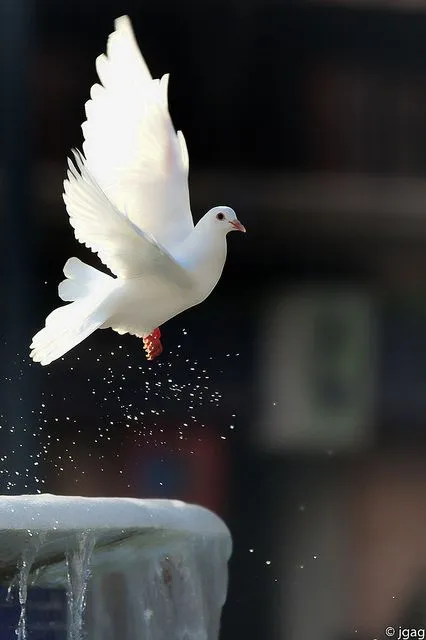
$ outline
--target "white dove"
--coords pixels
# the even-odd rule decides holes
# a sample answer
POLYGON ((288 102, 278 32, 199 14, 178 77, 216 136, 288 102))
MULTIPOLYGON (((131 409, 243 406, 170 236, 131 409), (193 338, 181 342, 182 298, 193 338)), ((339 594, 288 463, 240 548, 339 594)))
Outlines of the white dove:
POLYGON ((130 333, 143 339, 147 357, 151 360, 162 352, 160 326, 176 315, 206 299, 219 281, 225 262, 227 249, 226 234, 233 230, 245 231, 232 208, 224 206, 213 207, 194 227, 190 206, 188 186, 188 152, 182 131, 176 133, 169 115, 167 95, 168 74, 161 79, 153 79, 140 52, 128 16, 115 20, 115 31, 108 37, 107 52, 96 59, 96 68, 101 84, 94 84, 85 107, 87 119, 82 126, 84 136, 83 153, 74 152, 75 164, 70 160, 63 196, 76 239, 94 251, 116 277, 105 274, 72 256, 64 266, 65 279, 58 287, 59 298, 70 303, 56 309, 46 318, 45 327, 33 337, 30 356, 45 366, 65 354, 99 328, 111 328, 120 334, 130 333))

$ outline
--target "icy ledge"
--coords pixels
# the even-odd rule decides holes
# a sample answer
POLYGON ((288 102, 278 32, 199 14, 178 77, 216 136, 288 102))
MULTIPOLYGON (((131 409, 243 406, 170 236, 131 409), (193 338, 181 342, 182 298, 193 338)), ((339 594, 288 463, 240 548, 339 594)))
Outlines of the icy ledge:
POLYGON ((18 587, 21 612, 17 633, 18 640, 27 640, 25 609, 28 585, 61 585, 67 589, 69 620, 68 640, 80 640, 83 636, 91 640, 218 640, 221 611, 226 598, 227 582, 227 567, 232 545, 229 531, 221 519, 205 508, 171 500, 142 500, 123 498, 91 498, 45 495, 0 496, 0 578, 2 583, 18 587))

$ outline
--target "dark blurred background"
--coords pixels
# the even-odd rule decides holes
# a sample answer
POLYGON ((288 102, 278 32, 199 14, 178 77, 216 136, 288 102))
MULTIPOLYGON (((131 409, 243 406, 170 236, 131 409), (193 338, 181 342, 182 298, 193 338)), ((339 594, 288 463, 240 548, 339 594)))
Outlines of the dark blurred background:
POLYGON ((228 522, 234 540, 229 593, 223 616, 222 639, 341 640, 384 638, 387 625, 424 629, 426 620, 426 2, 410 0, 350 2, 239 0, 191 2, 95 0, 3 0, 1 8, 1 284, 0 491, 181 498, 211 507, 228 522), (97 264, 74 240, 61 197, 67 155, 72 146, 81 147, 84 104, 95 81, 94 58, 103 51, 115 17, 128 12, 145 57, 154 77, 170 71, 170 109, 176 127, 184 131, 189 148, 192 207, 196 219, 216 203, 232 205, 249 232, 229 237, 229 259, 221 282, 207 302, 164 326, 165 354, 149 368, 137 339, 99 331, 48 370, 28 363, 29 340, 57 303, 56 290, 66 258, 73 254, 97 264))

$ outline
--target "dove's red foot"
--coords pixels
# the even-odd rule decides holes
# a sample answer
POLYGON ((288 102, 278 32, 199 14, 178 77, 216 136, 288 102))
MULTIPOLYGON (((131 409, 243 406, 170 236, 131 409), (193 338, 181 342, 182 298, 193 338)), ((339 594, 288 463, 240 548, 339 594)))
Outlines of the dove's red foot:
POLYGON ((151 361, 153 360, 161 354, 163 350, 163 347, 160 339, 161 337, 161 332, 159 328, 157 328, 149 335, 143 338, 144 347, 146 354, 147 359, 151 361))

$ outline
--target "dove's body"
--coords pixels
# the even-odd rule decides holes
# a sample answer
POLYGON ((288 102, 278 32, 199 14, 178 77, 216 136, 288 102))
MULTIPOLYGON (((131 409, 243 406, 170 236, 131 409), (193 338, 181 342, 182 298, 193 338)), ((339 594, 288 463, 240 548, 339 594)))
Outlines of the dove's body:
POLYGON ((128 279, 115 279, 115 288, 108 303, 109 317, 103 328, 111 328, 120 333, 128 333, 143 337, 148 335, 155 329, 182 312, 200 303, 206 299, 218 282, 222 273, 226 257, 226 240, 222 237, 210 238, 208 245, 204 241, 202 230, 197 225, 190 237, 175 249, 169 250, 175 260, 193 276, 194 286, 187 291, 179 291, 176 286, 176 295, 174 295, 169 281, 156 274, 128 279))
MULTIPOLYGON (((122 17, 115 22, 116 30, 108 38, 107 55, 100 55, 96 62, 100 83, 91 88, 91 98, 86 104, 87 119, 82 126, 84 136, 83 155, 75 152, 75 165, 70 161, 68 174, 64 184, 64 200, 77 239, 95 252, 116 277, 110 276, 86 265, 76 258, 69 259, 64 268, 66 279, 59 286, 59 297, 69 304, 55 310, 47 317, 45 327, 33 337, 31 357, 45 365, 63 355, 99 328, 111 328, 120 333, 130 333, 145 339, 163 323, 185 310, 203 301, 215 287, 221 275, 226 257, 226 234, 233 229, 245 231, 229 207, 213 207, 194 228, 190 206, 188 186, 188 152, 182 132, 175 132, 168 112, 166 75, 160 81, 152 78, 138 47, 128 17, 122 17)), ((150 342, 157 342, 153 349, 158 354, 159 331, 150 342)))

